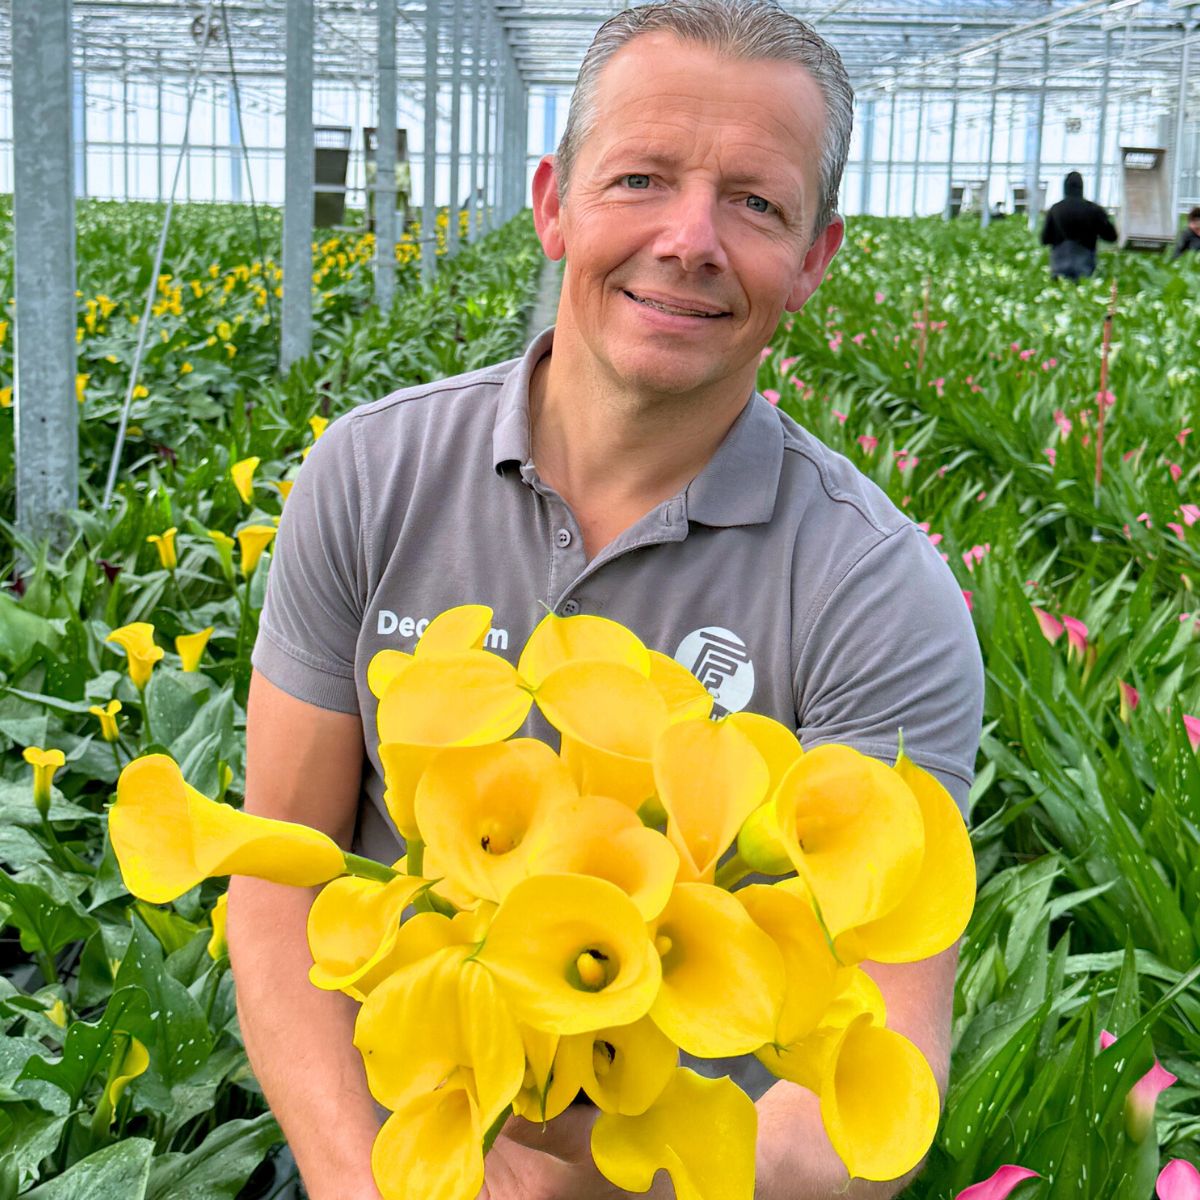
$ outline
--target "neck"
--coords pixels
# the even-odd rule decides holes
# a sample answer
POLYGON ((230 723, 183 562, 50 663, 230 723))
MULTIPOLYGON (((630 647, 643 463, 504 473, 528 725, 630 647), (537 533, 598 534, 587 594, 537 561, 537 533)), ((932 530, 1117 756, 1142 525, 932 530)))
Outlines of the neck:
POLYGON ((572 353, 570 339, 556 340, 552 354, 538 362, 530 383, 531 455, 542 479, 562 497, 578 520, 589 558, 656 506, 682 490, 704 468, 744 408, 754 383, 726 385, 720 393, 661 396, 636 395, 598 373, 591 362, 572 353))

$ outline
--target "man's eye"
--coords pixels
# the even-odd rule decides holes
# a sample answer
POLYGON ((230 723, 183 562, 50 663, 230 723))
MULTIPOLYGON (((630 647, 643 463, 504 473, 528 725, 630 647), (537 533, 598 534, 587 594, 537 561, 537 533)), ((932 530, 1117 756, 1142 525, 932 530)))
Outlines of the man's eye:
POLYGON ((747 198, 747 205, 753 210, 757 212, 765 213, 769 212, 772 206, 769 201, 760 196, 752 195, 747 198))
POLYGON ((629 188, 643 190, 650 186, 650 176, 643 174, 628 174, 623 176, 623 180, 629 188))

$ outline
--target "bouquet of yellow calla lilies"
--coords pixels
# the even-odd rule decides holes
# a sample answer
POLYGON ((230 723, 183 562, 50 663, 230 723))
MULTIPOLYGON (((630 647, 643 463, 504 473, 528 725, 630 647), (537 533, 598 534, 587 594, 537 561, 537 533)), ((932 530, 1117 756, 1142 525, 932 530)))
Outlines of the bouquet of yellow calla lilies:
POLYGON ((448 610, 428 625, 413 655, 383 650, 370 664, 388 809, 409 850, 391 869, 348 854, 312 829, 247 815, 194 792, 169 758, 148 755, 125 768, 109 819, 112 841, 129 890, 152 903, 169 901, 208 876, 242 873, 296 885, 322 885, 307 922, 314 986, 344 992, 361 1004, 355 1034, 373 1096, 391 1112, 374 1145, 373 1171, 386 1200, 474 1200, 483 1184, 485 1155, 506 1117, 550 1121, 582 1091, 601 1110, 591 1133, 595 1165, 617 1187, 644 1192, 658 1169, 668 1170, 678 1195, 704 1200, 752 1200, 756 1107, 729 1078, 708 1079, 678 1065, 680 1051, 703 1058, 753 1054, 774 1074, 814 1091, 830 1140, 852 1176, 878 1181, 902 1176, 922 1159, 934 1136, 940 1105, 933 1072, 915 1045, 887 1027, 884 999, 859 962, 914 962, 949 948, 965 928, 975 897, 974 861, 963 819, 942 785, 902 756, 894 768, 838 744, 803 751, 790 728, 752 713, 711 720, 712 698, 690 673, 612 620, 548 615, 535 629, 515 666, 482 648, 493 614, 483 605, 448 610), (559 749, 515 735, 535 705, 561 737, 559 749), (738 887, 752 873, 779 878, 738 887))

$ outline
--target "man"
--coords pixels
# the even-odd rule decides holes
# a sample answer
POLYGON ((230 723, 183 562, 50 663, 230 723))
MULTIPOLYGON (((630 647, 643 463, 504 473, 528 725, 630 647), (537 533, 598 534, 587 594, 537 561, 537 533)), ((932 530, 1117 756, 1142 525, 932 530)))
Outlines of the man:
POLYGON ((1189 212, 1186 226, 1180 233, 1172 259, 1173 261, 1179 258, 1187 251, 1200 251, 1200 206, 1194 206, 1189 212))
MULTIPOLYGON (((385 814, 367 662, 385 646, 411 650, 427 619, 460 602, 488 603, 496 613, 487 645, 513 660, 545 609, 612 616, 702 676, 724 712, 747 709, 789 721, 807 745, 838 740, 890 761, 902 725, 906 750, 965 802, 979 735, 982 666, 960 590, 928 540, 861 475, 753 392, 757 364, 784 311, 798 311, 818 285, 844 233, 834 207, 850 134, 852 95, 838 56, 804 24, 757 0, 674 0, 620 13, 601 29, 582 68, 561 150, 538 164, 533 189, 535 223, 546 254, 566 262, 557 326, 538 337, 521 360, 398 393, 337 420, 312 451, 282 517, 254 666, 248 730, 247 808, 313 825, 386 862, 401 852, 385 814)), ((350 1040, 356 1005, 308 986, 304 921, 310 894, 239 878, 231 890, 229 933, 247 1051, 315 1200, 376 1197, 368 1157, 379 1120, 350 1040)), ((575 1108, 546 1127, 511 1121, 488 1158, 485 1200, 586 1200, 621 1196, 589 1162, 590 1109, 575 1108)), ((759 1098, 758 1194, 763 1200, 894 1195, 899 1185, 851 1185, 823 1133, 812 1095, 780 1082, 759 1098)), ((923 965, 870 968, 888 997, 889 1023, 921 1045, 944 1084, 955 957, 950 951, 923 965)), ((671 1195, 662 1173, 652 1196, 671 1195)))
POLYGON ((1115 243, 1118 234, 1108 215, 1102 207, 1083 198, 1083 180, 1079 172, 1072 171, 1064 179, 1064 198, 1048 209, 1041 233, 1041 243, 1050 247, 1050 270, 1052 279, 1061 277, 1075 281, 1093 275, 1096 265, 1096 246, 1098 238, 1115 243))

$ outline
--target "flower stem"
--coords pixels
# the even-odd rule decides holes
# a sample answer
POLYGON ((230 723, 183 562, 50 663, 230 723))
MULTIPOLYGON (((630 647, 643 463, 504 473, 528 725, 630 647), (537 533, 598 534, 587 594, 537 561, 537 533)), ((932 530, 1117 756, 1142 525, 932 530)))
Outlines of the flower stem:
POLYGON ((139 697, 143 723, 142 733, 143 735, 143 746, 150 745, 153 741, 153 735, 146 692, 147 685, 139 688, 139 697))
POLYGON ((390 867, 371 859, 348 853, 344 855, 347 875, 376 880, 386 883, 397 877, 399 873, 390 867))
POLYGON ((122 765, 118 743, 114 741, 109 743, 112 751, 117 771, 119 776, 122 770, 122 765))
POLYGON ((489 1152, 500 1133, 506 1121, 513 1111, 511 1105, 504 1109, 486 1132, 483 1139, 482 1150, 484 1157, 489 1152))
POLYGON ((732 857, 719 867, 716 872, 715 879, 715 885, 726 890, 731 890, 735 885, 754 872, 754 868, 750 865, 735 851, 732 857))

